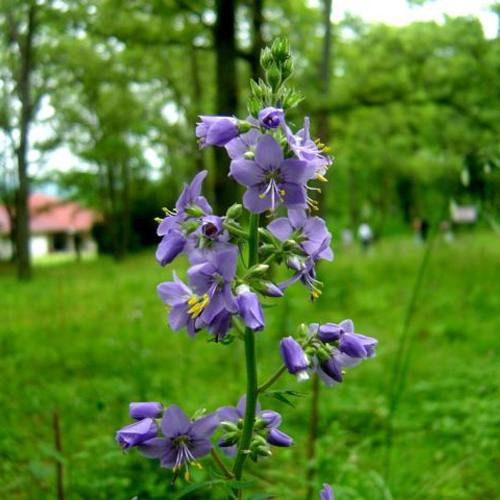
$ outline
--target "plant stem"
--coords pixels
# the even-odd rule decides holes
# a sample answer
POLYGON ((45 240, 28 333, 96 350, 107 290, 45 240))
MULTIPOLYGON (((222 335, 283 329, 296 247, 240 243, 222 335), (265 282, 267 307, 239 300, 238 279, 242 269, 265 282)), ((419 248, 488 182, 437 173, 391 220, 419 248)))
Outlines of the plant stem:
POLYGON ((286 370, 286 366, 284 365, 283 365, 271 376, 269 380, 262 384, 258 387, 258 393, 260 393, 264 392, 277 381, 286 370))
MULTIPOLYGON (((245 352, 247 379, 246 404, 242 433, 238 449, 238 453, 234 464, 233 471, 236 480, 240 480, 242 476, 244 464, 247 457, 253 433, 257 400, 257 392, 258 388, 254 331, 246 326, 244 339, 245 345, 245 352)), ((258 257, 259 235, 258 231, 259 223, 259 214, 250 214, 249 233, 249 241, 248 266, 251 267, 258 263, 258 257)), ((242 498, 241 488, 237 494, 242 498)))
POLYGON ((230 471, 224 463, 221 458, 218 454, 216 450, 212 448, 211 452, 211 456, 214 461, 219 469, 226 477, 229 480, 234 478, 234 474, 230 471))
POLYGON ((319 400, 320 388, 319 377, 316 372, 313 376, 313 386, 312 390, 310 414, 309 431, 307 457, 308 467, 306 476, 308 485, 306 500, 311 500, 313 496, 313 492, 312 481, 316 471, 316 467, 314 461, 316 454, 316 445, 318 430, 319 408, 319 400))

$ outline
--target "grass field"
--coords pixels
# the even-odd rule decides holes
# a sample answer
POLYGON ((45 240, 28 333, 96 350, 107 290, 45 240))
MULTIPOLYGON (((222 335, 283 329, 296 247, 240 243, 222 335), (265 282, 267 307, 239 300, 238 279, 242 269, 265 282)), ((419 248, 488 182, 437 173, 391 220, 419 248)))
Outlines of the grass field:
MULTIPOLYGON (((490 234, 464 235, 452 244, 437 241, 423 282, 410 331, 414 340, 406 387, 395 420, 390 476, 386 474, 385 430, 387 426, 387 396, 399 335, 423 251, 408 239, 384 240, 364 256, 357 248, 339 249, 335 261, 319 270, 326 284, 324 296, 315 304, 310 304, 304 290, 296 284, 288 301, 267 310, 269 328, 258 335, 261 379, 270 375, 279 364, 277 341, 301 322, 354 320, 357 331, 380 339, 377 357, 350 371, 344 383, 331 390, 321 389, 317 483, 331 482, 338 500, 474 500, 500 499, 500 238, 490 234)), ((170 278, 170 271, 157 267, 151 251, 118 265, 106 259, 39 268, 32 283, 18 284, 9 269, 0 269, 0 499, 56 499, 55 462, 64 464, 66 499, 170 499, 181 484, 170 486, 170 473, 132 451, 123 457, 114 440, 114 430, 128 423, 128 401, 153 400, 181 404, 190 414, 202 406, 210 410, 236 402, 245 387, 241 344, 226 346, 207 343, 205 333, 194 340, 167 330, 165 308, 155 295, 156 283, 170 278), (62 456, 54 451, 53 412, 60 414, 63 446, 62 456)), ((295 437, 296 447, 277 450, 273 458, 248 469, 255 481, 255 491, 274 493, 280 499, 304 499, 309 397, 298 398, 295 410, 268 397, 262 400, 263 406, 283 412, 283 430, 295 437)), ((285 376, 278 387, 309 391, 310 384, 297 385, 291 376, 285 376)), ((216 488, 186 498, 225 498, 216 488)), ((205 477, 207 466, 197 477, 205 477)))

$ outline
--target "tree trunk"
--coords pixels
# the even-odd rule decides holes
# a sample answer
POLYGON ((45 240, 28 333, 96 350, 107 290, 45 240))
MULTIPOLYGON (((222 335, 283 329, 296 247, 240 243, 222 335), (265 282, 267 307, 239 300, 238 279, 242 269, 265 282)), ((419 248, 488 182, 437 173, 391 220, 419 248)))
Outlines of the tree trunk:
MULTIPOLYGON (((190 107, 190 126, 193 130, 199 114, 200 114, 200 104, 203 100, 203 88, 200 76, 197 49, 193 47, 190 53, 190 64, 192 83, 192 104, 190 107)), ((197 173, 205 169, 203 153, 198 146, 196 142, 193 139, 193 154, 195 161, 197 173)))
POLYGON ((252 3, 252 46, 251 60, 252 78, 256 81, 259 77, 263 77, 262 69, 260 65, 260 53, 264 45, 262 32, 263 16, 263 10, 264 0, 253 0, 252 3))
MULTIPOLYGON (((236 0, 216 0, 217 21, 214 32, 214 41, 216 56, 216 80, 217 84, 216 111, 218 115, 235 115, 237 111, 237 88, 236 55, 235 22, 236 0)), ((236 199, 233 183, 228 178, 229 160, 224 148, 215 147, 215 154, 216 161, 215 168, 215 183, 214 188, 217 210, 222 214, 236 199)))
POLYGON ((29 208, 29 188, 28 165, 29 135, 30 127, 33 116, 33 105, 31 97, 31 76, 34 64, 33 57, 33 39, 35 28, 35 20, 36 4, 31 4, 28 11, 28 22, 26 35, 24 41, 19 41, 20 59, 20 70, 18 84, 18 92, 21 108, 19 144, 17 148, 18 178, 18 187, 16 199, 16 245, 18 278, 23 279, 29 279, 31 275, 30 242, 30 236, 29 223, 30 219, 29 208))
MULTIPOLYGON (((328 102, 331 91, 332 49, 332 25, 331 21, 332 5, 332 0, 323 0, 323 22, 324 34, 322 52, 322 56, 319 69, 319 79, 322 98, 320 107, 318 111, 318 136, 322 143, 327 144, 330 136, 330 132, 328 120, 329 116, 328 102)), ((325 211, 327 203, 326 195, 327 189, 322 191, 319 197, 321 214, 323 215, 325 211)))

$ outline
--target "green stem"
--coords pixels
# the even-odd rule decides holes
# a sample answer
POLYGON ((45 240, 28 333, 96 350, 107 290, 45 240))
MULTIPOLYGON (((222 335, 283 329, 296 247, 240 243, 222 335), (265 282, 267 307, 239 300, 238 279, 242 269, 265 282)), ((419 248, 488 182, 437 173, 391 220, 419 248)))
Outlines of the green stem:
POLYGON ((260 393, 264 392, 277 381, 286 370, 286 365, 282 365, 270 378, 270 379, 258 387, 258 393, 260 393))
MULTIPOLYGON (((242 433, 238 449, 238 453, 234 464, 233 471, 236 480, 241 480, 243 472, 244 464, 248 455, 254 427, 258 388, 254 331, 247 327, 245 330, 245 352, 247 379, 246 404, 242 433)), ((259 223, 259 214, 251 214, 249 226, 249 244, 248 265, 251 267, 258 263, 258 257, 259 235, 258 231, 259 223)), ((237 493, 241 497, 241 489, 237 493)))
POLYGON ((233 479, 234 477, 233 473, 229 470, 222 460, 218 454, 215 449, 212 448, 211 452, 211 456, 214 461, 221 472, 225 475, 228 480, 233 479))
POLYGON ((231 233, 235 234, 238 236, 245 238, 245 239, 249 237, 249 235, 245 230, 234 225, 228 222, 224 222, 226 223, 223 223, 223 227, 226 229, 231 233))

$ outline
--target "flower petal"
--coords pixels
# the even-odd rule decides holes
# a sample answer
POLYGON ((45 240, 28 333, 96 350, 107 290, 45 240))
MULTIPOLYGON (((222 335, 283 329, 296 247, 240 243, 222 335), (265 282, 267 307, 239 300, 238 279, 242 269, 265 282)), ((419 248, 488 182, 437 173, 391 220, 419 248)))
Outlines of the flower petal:
POLYGON ((283 162, 284 156, 282 148, 272 135, 268 134, 264 134, 257 145, 255 153, 255 160, 263 169, 267 170, 274 169, 272 170, 278 169, 282 162, 283 162))
POLYGON ((261 213, 271 208, 272 204, 272 200, 269 193, 263 198, 260 197, 261 191, 257 186, 253 186, 248 189, 244 195, 243 200, 243 204, 250 212, 255 213, 261 213))
POLYGON ((181 408, 176 405, 170 405, 165 411, 164 415, 162 419, 161 426, 162 431, 165 437, 174 437, 183 434, 187 432, 190 426, 190 420, 181 408))
POLYGON ((237 182, 248 187, 263 182, 265 179, 265 172, 256 162, 239 158, 238 160, 233 160, 230 165, 230 174, 237 182))
POLYGON ((280 217, 271 222, 267 227, 268 230, 281 241, 284 241, 289 238, 293 231, 292 225, 289 219, 284 217, 280 217))
POLYGON ((220 424, 220 419, 217 413, 211 413, 193 422, 191 425, 189 433, 195 439, 205 439, 211 437, 220 424))
POLYGON ((164 438, 153 438, 136 447, 140 453, 148 458, 154 459, 155 458, 159 458, 165 454, 171 447, 171 440, 164 438))
POLYGON ((198 439, 191 441, 190 451, 194 458, 200 458, 208 454, 212 448, 212 444, 209 440, 205 439, 198 439))

